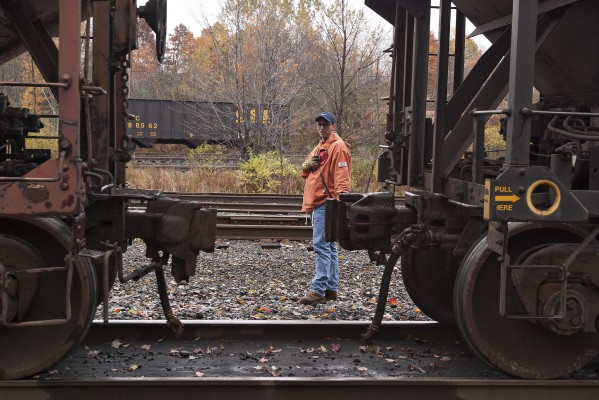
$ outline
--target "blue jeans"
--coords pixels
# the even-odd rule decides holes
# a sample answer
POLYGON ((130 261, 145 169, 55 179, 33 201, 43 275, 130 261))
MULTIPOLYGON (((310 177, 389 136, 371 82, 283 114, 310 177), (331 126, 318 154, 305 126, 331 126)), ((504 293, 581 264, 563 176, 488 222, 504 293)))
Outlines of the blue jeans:
POLYGON ((313 239, 313 247, 316 259, 315 275, 311 283, 310 290, 320 295, 324 296, 325 290, 337 291, 339 281, 338 262, 338 252, 336 242, 327 242, 325 239, 325 206, 323 205, 312 211, 313 239))

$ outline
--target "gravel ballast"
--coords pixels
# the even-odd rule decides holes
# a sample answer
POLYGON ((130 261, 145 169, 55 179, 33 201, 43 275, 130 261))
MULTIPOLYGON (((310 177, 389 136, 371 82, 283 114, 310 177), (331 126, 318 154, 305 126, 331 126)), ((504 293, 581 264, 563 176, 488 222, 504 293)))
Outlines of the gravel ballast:
MULTIPOLYGON (((314 272, 314 253, 310 251, 308 242, 282 242, 280 248, 262 248, 259 242, 247 241, 233 241, 226 243, 219 243, 214 253, 200 253, 196 273, 187 284, 176 284, 170 273, 170 266, 166 274, 169 296, 174 313, 180 319, 228 320, 232 319, 253 320, 312 320, 371 320, 374 314, 382 275, 384 267, 371 262, 366 251, 339 251, 340 280, 338 300, 312 306, 302 305, 298 301, 307 291, 314 272)), ((109 319, 164 319, 157 292, 155 275, 151 273, 138 281, 121 284, 118 279, 110 293, 109 308, 109 319)), ((429 320, 413 303, 404 289, 398 264, 393 273, 384 320, 429 320)), ((137 240, 126 252, 124 258, 125 274, 150 262, 144 255, 146 245, 137 240)), ((98 306, 96 318, 102 319, 102 306, 98 306)))

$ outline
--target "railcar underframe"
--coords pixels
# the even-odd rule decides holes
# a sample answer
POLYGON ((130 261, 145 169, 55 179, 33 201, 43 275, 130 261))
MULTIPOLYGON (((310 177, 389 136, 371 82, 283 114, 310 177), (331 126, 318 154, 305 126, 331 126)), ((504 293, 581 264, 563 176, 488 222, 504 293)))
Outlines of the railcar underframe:
POLYGON ((388 186, 388 192, 342 195, 340 200, 327 200, 327 239, 338 240, 346 249, 368 249, 372 259, 391 267, 401 255, 401 272, 406 289, 420 309, 435 320, 457 326, 474 351, 488 363, 511 375, 542 380, 567 375, 587 364, 599 354, 599 268, 599 244, 596 237, 599 232, 599 72, 599 3, 591 0, 486 0, 439 0, 439 47, 436 59, 438 72, 433 119, 427 115, 427 87, 431 2, 406 0, 366 0, 366 4, 394 26, 392 75, 384 149, 378 164, 378 178, 388 186), (476 25, 475 34, 484 34, 493 44, 464 78, 465 17, 476 25), (506 147, 497 154, 485 146, 485 125, 491 116, 499 116, 506 147), (396 186, 408 186, 404 206, 395 205, 393 196, 396 186), (450 55, 452 6, 455 14, 455 47, 450 55), (451 56, 456 61, 451 82, 448 73, 451 56), (533 102, 533 87, 540 91, 540 100, 533 102), (497 109, 507 93, 507 109, 497 109))

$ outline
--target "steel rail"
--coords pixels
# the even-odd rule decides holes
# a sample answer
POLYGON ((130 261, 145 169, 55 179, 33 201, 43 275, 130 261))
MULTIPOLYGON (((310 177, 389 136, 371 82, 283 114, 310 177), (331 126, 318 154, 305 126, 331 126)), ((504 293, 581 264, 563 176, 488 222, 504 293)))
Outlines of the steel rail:
POLYGON ((279 215, 275 216, 271 215, 227 215, 223 213, 219 213, 217 216, 217 224, 238 225, 266 225, 270 226, 274 225, 281 226, 297 226, 308 225, 306 222, 306 217, 303 215, 279 215))
POLYGON ((217 224, 216 239, 240 240, 288 240, 297 241, 310 240, 312 237, 312 226, 263 225, 249 225, 227 224, 217 224))
POLYGON ((271 204, 288 204, 299 205, 301 209, 302 199, 302 195, 288 194, 272 194, 250 193, 202 193, 180 192, 162 192, 166 196, 177 198, 182 200, 215 203, 234 203, 271 204))
POLYGON ((596 400, 599 393, 597 382, 543 381, 530 381, 514 380, 500 381, 484 379, 402 378, 259 378, 253 377, 231 378, 154 378, 144 377, 140 378, 107 378, 47 381, 24 381, 4 382, 0 383, 0 397, 13 400, 29 400, 39 398, 89 400, 129 400, 133 399, 162 400, 166 397, 170 400, 200 398, 204 400, 245 399, 328 400, 332 399, 361 400, 370 398, 374 395, 379 398, 464 400, 462 399, 559 400, 570 398, 581 400, 596 400))
POLYGON ((457 330, 428 322, 384 322, 376 342, 383 350, 357 351, 358 341, 351 341, 368 326, 368 321, 184 321, 185 330, 182 336, 176 338, 168 332, 163 321, 111 321, 107 324, 95 322, 83 344, 51 371, 30 379, 0 382, 0 398, 20 399, 47 398, 99 400, 108 398, 114 400, 141 398, 145 400, 184 399, 316 399, 360 399, 376 397, 415 399, 501 399, 520 400, 536 398, 547 400, 561 400, 565 398, 596 399, 599 394, 599 381, 593 378, 593 367, 587 368, 579 379, 565 379, 546 381, 516 380, 492 370, 467 350, 464 344, 456 342, 457 330), (193 359, 170 355, 184 348, 203 347, 214 345, 214 352, 193 359), (394 368, 378 351, 397 355, 406 354, 394 368), (339 342, 342 350, 328 354, 318 347, 339 342), (273 376, 274 364, 291 367, 280 370, 281 376, 273 376), (433 367, 429 360, 451 364, 450 368, 433 367), (252 361, 244 350, 255 352, 256 359, 252 361), (124 345, 119 349, 113 348, 116 338, 124 345), (259 351, 270 347, 273 352, 266 356, 259 351), (151 350, 142 350, 142 344, 151 343, 151 350), (138 369, 125 368, 129 364, 138 365, 138 369), (259 357, 269 358, 268 362, 257 361, 259 357), (89 355, 93 351, 105 357, 89 355), (440 361, 442 355, 451 361, 440 361), (420 356, 425 360, 418 365, 420 356), (194 371, 204 371, 195 376, 194 371))
POLYGON ((294 204, 262 203, 256 203, 242 202, 238 203, 232 202, 200 202, 207 208, 214 208, 222 212, 240 212, 260 214, 267 212, 273 212, 280 211, 284 214, 295 214, 302 213, 301 209, 301 205, 294 204))

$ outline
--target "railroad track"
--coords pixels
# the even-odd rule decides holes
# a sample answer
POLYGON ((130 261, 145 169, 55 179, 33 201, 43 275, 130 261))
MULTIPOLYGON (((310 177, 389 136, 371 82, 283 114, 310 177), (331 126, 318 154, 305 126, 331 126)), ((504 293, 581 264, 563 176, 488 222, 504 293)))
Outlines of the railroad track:
POLYGON ((218 212, 217 217, 217 228, 216 233, 217 239, 226 240, 261 240, 276 241, 286 239, 296 241, 311 240, 312 236, 312 226, 306 223, 306 216, 293 216, 287 215, 283 216, 253 215, 224 215, 218 212))
MULTIPOLYGON (((228 193, 196 193, 162 192, 167 196, 189 201, 196 201, 201 203, 207 208, 217 208, 217 230, 216 235, 218 240, 262 240, 271 241, 290 240, 297 241, 312 240, 312 227, 305 213, 301 213, 302 203, 302 196, 285 194, 250 194, 228 193)), ((403 197, 397 197, 397 202, 403 202, 403 197)))
POLYGON ((107 324, 95 323, 84 341, 72 354, 50 370, 30 379, 0 382, 0 397, 13 399, 54 398, 60 399, 113 400, 142 398, 148 400, 203 398, 208 399, 361 399, 373 397, 419 399, 527 399, 561 400, 568 398, 595 400, 599 394, 599 385, 592 367, 582 370, 577 379, 564 379, 552 381, 533 381, 512 379, 486 366, 461 343, 456 330, 433 323, 418 323, 386 322, 372 346, 364 346, 357 339, 369 324, 363 321, 183 321, 186 327, 182 336, 176 337, 167 330, 163 321, 112 321, 107 324))

